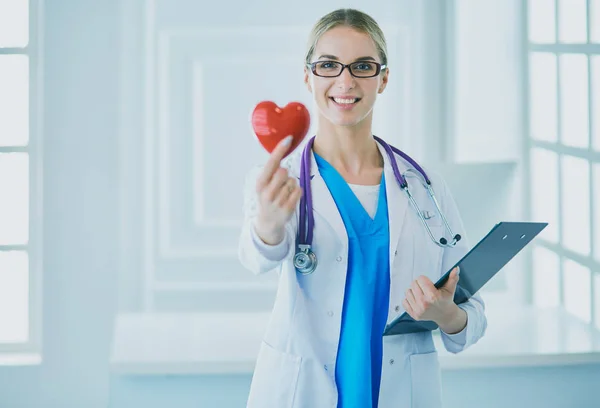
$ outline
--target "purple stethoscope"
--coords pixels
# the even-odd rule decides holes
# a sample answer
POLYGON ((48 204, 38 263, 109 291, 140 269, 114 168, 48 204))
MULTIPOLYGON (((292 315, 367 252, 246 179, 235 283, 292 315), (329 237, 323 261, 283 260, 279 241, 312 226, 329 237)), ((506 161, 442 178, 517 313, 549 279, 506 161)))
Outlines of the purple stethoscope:
MULTIPOLYGON (((373 136, 375 140, 381 144, 388 154, 396 180, 400 187, 404 191, 427 231, 430 238, 435 244, 441 247, 454 247, 461 238, 459 234, 454 235, 438 204, 430 181, 424 170, 409 156, 395 147, 389 145, 377 136, 373 136), (400 173, 395 159, 394 152, 401 156, 413 166, 424 179, 423 184, 435 206, 438 213, 442 219, 449 234, 454 237, 452 242, 448 243, 446 238, 435 239, 426 221, 434 216, 428 213, 426 219, 408 188, 408 184, 404 176, 400 173)), ((312 242, 314 221, 312 207, 312 195, 310 185, 310 166, 310 155, 315 137, 314 135, 308 142, 303 151, 300 174, 300 186, 303 191, 300 203, 299 226, 299 233, 298 242, 293 262, 295 267, 298 272, 305 275, 313 273, 317 266, 317 258, 311 247, 312 242)), ((413 168, 406 171, 414 172, 413 168)))

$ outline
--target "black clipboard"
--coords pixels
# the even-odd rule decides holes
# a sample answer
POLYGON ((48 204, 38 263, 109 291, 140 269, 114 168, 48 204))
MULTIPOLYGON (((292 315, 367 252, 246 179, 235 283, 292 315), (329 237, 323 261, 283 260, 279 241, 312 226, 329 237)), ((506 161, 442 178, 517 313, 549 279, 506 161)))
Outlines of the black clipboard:
MULTIPOLYGON (((525 222, 500 222, 493 227, 487 235, 434 284, 438 288, 444 285, 453 269, 458 265, 460 269, 459 281, 455 292, 454 301, 457 305, 463 303, 470 299, 472 295, 476 293, 516 255, 546 227, 549 223, 525 222)), ((383 336, 430 331, 438 329, 438 325, 431 321, 415 321, 408 313, 404 313, 385 326, 383 336)))

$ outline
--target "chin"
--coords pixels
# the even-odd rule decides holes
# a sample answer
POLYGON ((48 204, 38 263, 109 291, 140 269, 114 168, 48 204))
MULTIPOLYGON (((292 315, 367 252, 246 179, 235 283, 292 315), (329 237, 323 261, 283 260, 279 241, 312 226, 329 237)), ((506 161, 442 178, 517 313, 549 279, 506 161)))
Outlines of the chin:
POLYGON ((368 115, 364 114, 364 112, 354 112, 340 115, 339 112, 330 112, 325 116, 329 122, 336 126, 347 127, 351 127, 359 125, 363 121, 365 120, 368 115))

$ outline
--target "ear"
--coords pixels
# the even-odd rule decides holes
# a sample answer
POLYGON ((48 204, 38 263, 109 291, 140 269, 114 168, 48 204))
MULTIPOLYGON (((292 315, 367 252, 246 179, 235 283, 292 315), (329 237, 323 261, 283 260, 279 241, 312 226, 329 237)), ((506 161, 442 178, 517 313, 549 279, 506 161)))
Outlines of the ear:
POLYGON ((308 68, 308 67, 305 66, 304 69, 304 82, 309 92, 312 93, 312 88, 310 83, 310 79, 311 73, 308 68))
POLYGON ((379 88, 378 91, 379 94, 383 93, 383 92, 387 85, 389 78, 389 68, 386 68, 381 78, 381 83, 379 88))

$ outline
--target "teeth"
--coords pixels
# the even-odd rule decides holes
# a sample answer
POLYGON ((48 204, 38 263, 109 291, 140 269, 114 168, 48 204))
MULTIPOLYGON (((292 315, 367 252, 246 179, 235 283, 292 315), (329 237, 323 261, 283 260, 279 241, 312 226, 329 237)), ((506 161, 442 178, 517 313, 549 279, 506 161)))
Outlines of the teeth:
POLYGON ((333 98, 336 103, 343 104, 351 104, 356 102, 357 100, 357 98, 351 99, 347 99, 333 98))

